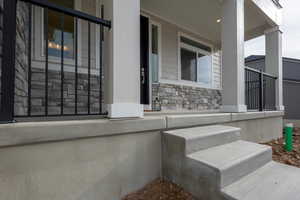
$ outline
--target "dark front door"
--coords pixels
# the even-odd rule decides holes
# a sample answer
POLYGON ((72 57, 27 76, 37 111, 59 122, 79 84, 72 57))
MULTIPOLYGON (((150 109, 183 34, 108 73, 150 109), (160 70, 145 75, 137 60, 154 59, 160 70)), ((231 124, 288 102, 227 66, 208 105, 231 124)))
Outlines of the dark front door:
POLYGON ((149 20, 147 17, 141 16, 140 35, 140 61, 141 65, 140 67, 141 93, 140 91, 141 97, 141 104, 146 104, 146 105, 150 103, 149 100, 149 20))

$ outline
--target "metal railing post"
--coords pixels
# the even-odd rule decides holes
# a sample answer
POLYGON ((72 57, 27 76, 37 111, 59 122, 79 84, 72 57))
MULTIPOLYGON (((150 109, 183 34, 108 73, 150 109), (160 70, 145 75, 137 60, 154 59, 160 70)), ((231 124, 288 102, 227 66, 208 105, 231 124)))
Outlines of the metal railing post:
POLYGON ((263 71, 260 71, 260 74, 259 83, 260 81, 259 86, 260 84, 259 91, 259 111, 263 111, 264 110, 264 106, 263 105, 264 99, 263 94, 264 96, 263 92, 264 94, 263 90, 264 92, 264 76, 263 71))
POLYGON ((1 68, 2 66, 1 83, 1 94, 0 117, 0 122, 13 122, 14 118, 14 102, 15 82, 14 84, 15 78, 15 53, 16 47, 15 49, 16 41, 16 12, 17 0, 4 0, 3 5, 4 9, 3 10, 3 26, 2 51, 3 49, 1 68))

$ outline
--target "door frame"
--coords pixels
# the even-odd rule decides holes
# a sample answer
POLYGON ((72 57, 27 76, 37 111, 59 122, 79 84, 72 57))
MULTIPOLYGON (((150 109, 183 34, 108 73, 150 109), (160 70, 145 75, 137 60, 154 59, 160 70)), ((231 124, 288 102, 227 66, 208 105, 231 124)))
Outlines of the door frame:
POLYGON ((158 22, 152 19, 150 15, 143 13, 139 14, 144 17, 148 18, 149 22, 149 44, 148 55, 149 59, 148 62, 149 68, 148 72, 149 82, 149 104, 144 104, 144 110, 152 110, 152 84, 154 84, 152 81, 152 67, 151 60, 152 42, 152 25, 154 25, 158 27, 158 54, 159 58, 158 63, 158 80, 157 85, 160 81, 161 77, 161 70, 162 50, 161 39, 162 41, 161 32, 161 24, 158 22))

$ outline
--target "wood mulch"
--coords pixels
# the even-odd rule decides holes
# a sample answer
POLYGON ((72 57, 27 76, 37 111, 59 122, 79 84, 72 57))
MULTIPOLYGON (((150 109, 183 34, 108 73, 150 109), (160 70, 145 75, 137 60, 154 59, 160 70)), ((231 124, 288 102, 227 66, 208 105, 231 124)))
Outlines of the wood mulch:
POLYGON ((273 150, 273 160, 281 163, 291 165, 296 167, 300 167, 300 130, 299 128, 294 130, 293 145, 294 143, 293 147, 294 147, 292 152, 287 152, 284 148, 284 138, 277 139, 267 143, 263 143, 270 146, 271 146, 273 150))
POLYGON ((144 188, 134 193, 128 195, 121 200, 195 200, 192 196, 192 195, 186 192, 180 187, 172 183, 159 179, 157 179, 144 187, 144 188))

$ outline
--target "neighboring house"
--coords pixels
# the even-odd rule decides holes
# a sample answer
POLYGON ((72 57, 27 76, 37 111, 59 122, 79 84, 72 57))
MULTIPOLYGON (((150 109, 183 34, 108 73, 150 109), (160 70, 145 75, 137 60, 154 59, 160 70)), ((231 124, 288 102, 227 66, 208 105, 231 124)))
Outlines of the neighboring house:
MULTIPOLYGON (((300 109, 299 104, 300 100, 300 96, 298 95, 300 90, 300 60, 291 58, 285 58, 284 56, 283 61, 283 100, 285 108, 285 114, 284 118, 288 121, 290 122, 294 122, 296 126, 300 126, 300 109)), ((253 55, 246 58, 245 63, 246 66, 259 70, 265 71, 265 56, 259 55, 253 55)))
MULTIPOLYGON (((202 199, 225 199, 224 195, 233 199, 238 199, 228 186, 239 180, 257 173, 266 178, 264 183, 257 179, 250 181, 253 194, 264 194, 264 199, 271 195, 267 187, 270 183, 275 192, 287 187, 289 192, 296 189, 285 182, 285 177, 279 177, 275 186, 271 174, 265 174, 270 171, 299 180, 297 170, 288 170, 271 162, 271 149, 250 142, 265 142, 282 136, 282 118, 284 108, 282 98, 282 33, 280 29, 282 8, 277 0, 193 0, 189 1, 175 0, 0 0, 1 32, 1 87, 0 110, 0 154, 0 199, 11 200, 71 199, 102 200, 116 200, 130 192, 137 190, 154 179, 163 177, 175 182, 202 199), (271 77, 256 71, 254 76, 244 65, 244 41, 266 35, 266 61, 265 70, 271 77), (268 106, 259 97, 263 90, 272 92, 268 106), (270 87, 262 88, 256 77, 267 79, 270 87), (261 171, 264 164, 272 169, 261 171)), ((235 192, 249 191, 239 186, 235 192)), ((283 193, 279 196, 286 197, 289 193, 283 193)), ((249 199, 261 199, 249 195, 249 199)))

